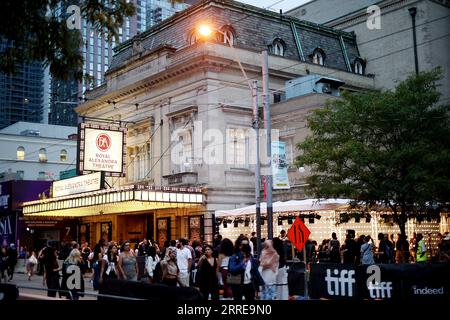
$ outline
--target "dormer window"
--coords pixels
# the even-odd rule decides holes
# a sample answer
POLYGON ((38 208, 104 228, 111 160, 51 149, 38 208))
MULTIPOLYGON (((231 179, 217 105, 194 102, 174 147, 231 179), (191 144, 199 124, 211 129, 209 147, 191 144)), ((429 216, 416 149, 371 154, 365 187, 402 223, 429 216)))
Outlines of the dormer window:
POLYGON ((272 52, 274 55, 283 56, 284 56, 285 50, 285 46, 284 42, 280 39, 276 39, 273 41, 272 48, 272 52))
POLYGON ((197 41, 197 36, 195 32, 192 32, 189 36, 189 44, 192 45, 196 43, 197 41))
POLYGON ((225 26, 221 28, 219 32, 219 41, 224 44, 227 45, 234 46, 235 44, 235 33, 231 26, 225 26))
POLYGON ((358 58, 354 60, 353 69, 354 73, 362 75, 364 74, 364 61, 362 59, 358 58))
POLYGON ((316 49, 315 49, 312 55, 312 61, 314 64, 323 65, 324 65, 325 58, 325 54, 322 49, 318 48, 316 49))

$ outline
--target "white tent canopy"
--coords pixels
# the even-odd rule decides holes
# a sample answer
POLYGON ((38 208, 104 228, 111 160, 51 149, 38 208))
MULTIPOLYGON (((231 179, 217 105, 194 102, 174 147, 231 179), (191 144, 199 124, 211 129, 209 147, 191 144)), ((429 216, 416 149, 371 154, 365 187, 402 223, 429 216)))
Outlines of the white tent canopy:
MULTIPOLYGON (((345 208, 349 205, 350 199, 303 199, 305 200, 300 200, 278 201, 273 203, 273 213, 284 212, 308 211, 329 210, 336 210, 345 208)), ((255 214, 256 212, 256 205, 252 205, 244 207, 235 209, 227 210, 215 210, 215 217, 237 216, 255 214)), ((267 203, 262 201, 260 206, 261 210, 261 213, 264 214, 267 212, 267 203)))

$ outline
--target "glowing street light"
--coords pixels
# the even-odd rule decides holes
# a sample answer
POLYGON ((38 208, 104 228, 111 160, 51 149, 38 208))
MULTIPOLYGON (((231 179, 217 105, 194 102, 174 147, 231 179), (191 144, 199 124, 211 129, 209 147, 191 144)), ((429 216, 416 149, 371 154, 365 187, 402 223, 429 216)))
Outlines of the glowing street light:
POLYGON ((204 37, 209 37, 212 33, 213 32, 210 26, 208 25, 201 25, 198 29, 199 34, 204 37))

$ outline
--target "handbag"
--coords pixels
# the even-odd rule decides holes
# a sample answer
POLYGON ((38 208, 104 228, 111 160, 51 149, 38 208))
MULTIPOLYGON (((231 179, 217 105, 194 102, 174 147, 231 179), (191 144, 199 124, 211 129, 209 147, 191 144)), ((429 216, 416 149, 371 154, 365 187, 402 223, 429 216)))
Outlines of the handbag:
POLYGON ((242 274, 240 273, 236 275, 234 275, 230 272, 228 272, 227 277, 227 285, 238 285, 242 284, 242 274))
POLYGON ((33 256, 30 256, 28 260, 30 264, 32 264, 36 265, 38 262, 35 256, 31 255, 33 256))

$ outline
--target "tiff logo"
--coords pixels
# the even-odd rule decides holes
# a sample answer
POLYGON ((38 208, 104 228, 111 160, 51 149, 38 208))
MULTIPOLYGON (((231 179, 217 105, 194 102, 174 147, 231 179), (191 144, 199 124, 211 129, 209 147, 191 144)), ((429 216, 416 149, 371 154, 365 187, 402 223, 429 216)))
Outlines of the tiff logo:
POLYGON ((355 270, 343 270, 339 271, 338 269, 333 269, 333 277, 331 274, 331 269, 327 269, 326 274, 325 280, 327 283, 327 290, 329 295, 342 296, 346 296, 353 297, 353 286, 356 282, 354 275, 355 275, 355 270))
POLYGON ((385 298, 391 298, 392 294, 393 287, 392 286, 392 282, 381 282, 381 270, 379 266, 376 265, 372 265, 367 268, 367 274, 370 274, 366 282, 367 288, 368 288, 370 297, 374 299, 385 298))

